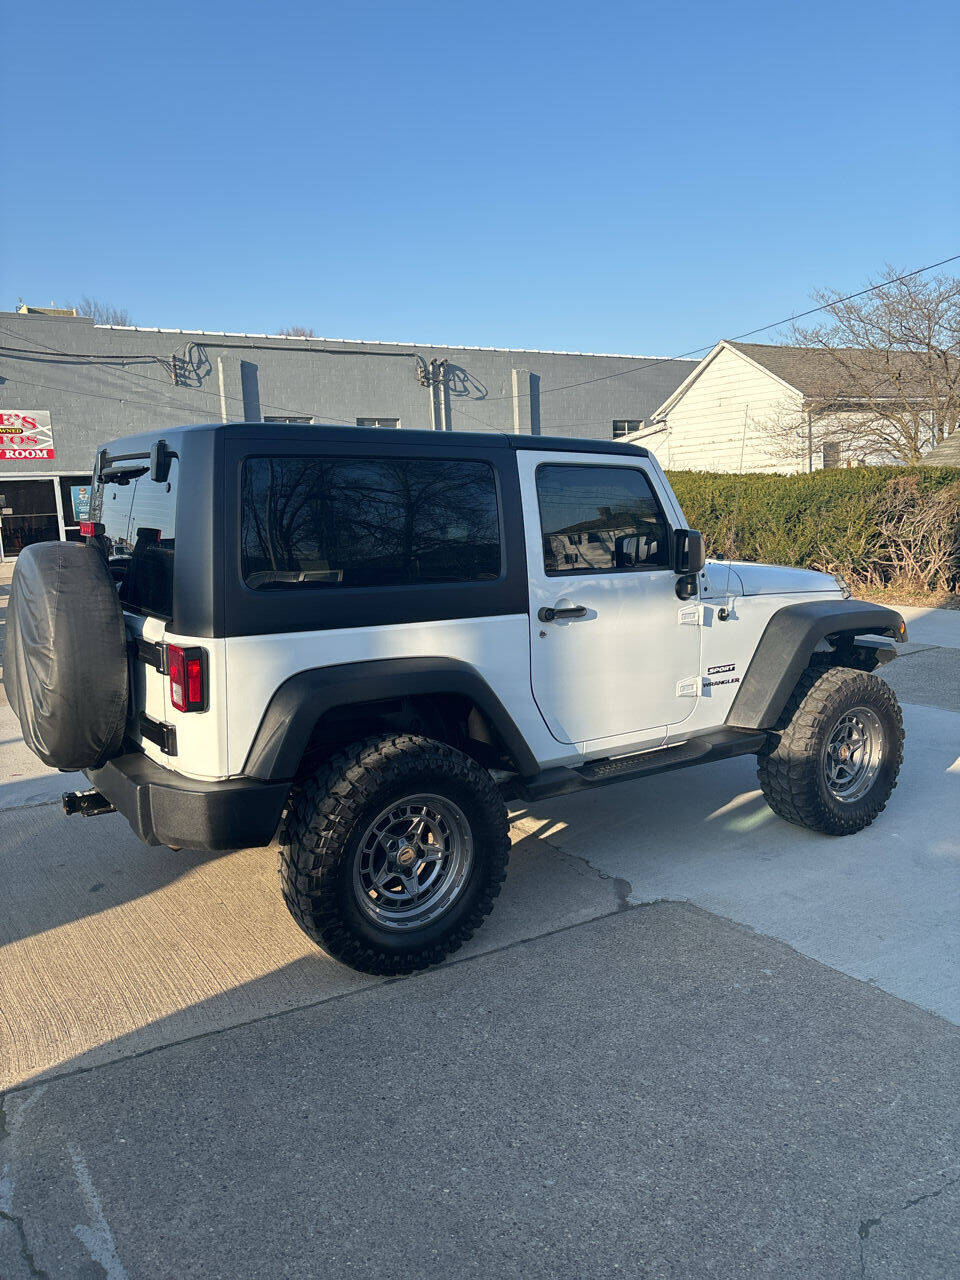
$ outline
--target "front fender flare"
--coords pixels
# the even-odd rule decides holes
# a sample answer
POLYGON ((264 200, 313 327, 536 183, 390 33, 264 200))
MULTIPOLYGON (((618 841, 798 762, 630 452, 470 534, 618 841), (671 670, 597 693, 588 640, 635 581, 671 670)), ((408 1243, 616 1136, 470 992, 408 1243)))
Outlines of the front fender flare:
POLYGON ((470 698, 482 711, 501 738, 508 753, 521 776, 532 777, 539 771, 539 764, 509 713, 478 671, 467 663, 440 656, 373 660, 305 670, 292 676, 277 688, 264 713, 242 769, 246 777, 268 782, 294 777, 312 732, 322 716, 332 709, 413 695, 456 694, 470 698))
POLYGON ((862 601, 829 599, 804 602, 783 607, 772 615, 761 637, 726 719, 728 726, 755 729, 769 729, 775 726, 801 675, 809 664, 818 644, 828 636, 889 636, 900 643, 907 638, 902 616, 892 609, 862 601))

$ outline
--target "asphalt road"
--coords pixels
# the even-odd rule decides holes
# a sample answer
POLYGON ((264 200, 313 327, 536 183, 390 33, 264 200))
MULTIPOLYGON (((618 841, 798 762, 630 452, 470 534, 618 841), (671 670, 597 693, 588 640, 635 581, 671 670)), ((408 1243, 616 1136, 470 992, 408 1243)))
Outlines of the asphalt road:
POLYGON ((955 1274, 960 1171, 957 1161, 957 1033, 940 1020, 690 905, 663 903, 628 910, 434 971, 122 1061, 6 1097, 6 1128, 16 1224, 7 1220, 6 1277, 325 1277, 662 1276, 940 1279, 955 1274))
POLYGON ((834 842, 781 824, 758 800, 749 761, 732 761, 517 812, 511 873, 494 915, 469 949, 443 968, 393 983, 363 978, 324 959, 297 930, 279 900, 270 851, 212 856, 142 848, 119 817, 65 820, 52 800, 64 786, 21 748, 8 707, 0 716, 0 1280, 180 1280, 187 1277, 631 1276, 939 1279, 960 1274, 958 911, 960 903, 960 614, 911 618, 915 649, 886 670, 907 705, 907 766, 886 814, 864 835, 834 842))
MULTIPOLYGON (((630 901, 686 900, 785 941, 811 957, 960 1023, 960 712, 905 703, 906 748, 900 780, 883 815, 866 831, 841 839, 820 836, 780 821, 762 800, 753 760, 743 758, 670 774, 584 796, 559 798, 518 817, 516 831, 546 840, 606 874, 630 882, 630 901)), ((927 655, 904 658, 902 672, 889 671, 890 682, 913 678, 907 668, 927 655)), ((960 649, 952 652, 953 690, 960 684, 960 649)))

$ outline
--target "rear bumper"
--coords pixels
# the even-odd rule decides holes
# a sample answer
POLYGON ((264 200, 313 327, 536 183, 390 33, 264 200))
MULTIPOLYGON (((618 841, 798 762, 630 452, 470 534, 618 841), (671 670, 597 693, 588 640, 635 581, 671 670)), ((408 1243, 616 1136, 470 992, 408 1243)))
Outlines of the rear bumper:
POLYGON ((265 783, 240 778, 214 783, 186 778, 148 759, 142 752, 132 752, 112 759, 102 768, 83 771, 93 786, 127 819, 135 833, 148 844, 216 851, 268 845, 275 835, 289 788, 289 782, 265 783))

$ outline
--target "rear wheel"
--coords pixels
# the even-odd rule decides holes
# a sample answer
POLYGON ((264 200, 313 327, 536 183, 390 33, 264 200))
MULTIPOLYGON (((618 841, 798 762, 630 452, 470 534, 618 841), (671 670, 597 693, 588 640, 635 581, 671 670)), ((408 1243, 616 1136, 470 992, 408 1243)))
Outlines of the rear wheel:
POLYGON ((758 772, 764 797, 777 814, 790 822, 828 834, 845 836, 868 826, 884 808, 896 783, 902 760, 903 734, 902 715, 895 694, 882 679, 856 669, 839 667, 825 670, 812 669, 803 676, 777 727, 779 738, 776 748, 759 761, 758 772))
POLYGON ((444 744, 412 734, 367 739, 336 754, 292 793, 284 823, 279 864, 284 898, 301 928, 331 956, 355 968, 378 974, 402 974, 436 963, 467 941, 491 909, 506 874, 509 844, 505 805, 488 772, 466 755, 444 744))

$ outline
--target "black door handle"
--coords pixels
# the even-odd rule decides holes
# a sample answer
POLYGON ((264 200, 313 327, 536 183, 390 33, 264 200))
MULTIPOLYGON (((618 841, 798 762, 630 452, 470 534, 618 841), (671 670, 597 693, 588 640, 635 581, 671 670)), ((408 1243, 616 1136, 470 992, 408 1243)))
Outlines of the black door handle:
POLYGON ((569 618, 582 617, 586 616, 588 611, 586 607, 581 605, 564 608, 558 608, 542 607, 538 612, 538 620, 542 622, 551 622, 560 618, 569 618))

